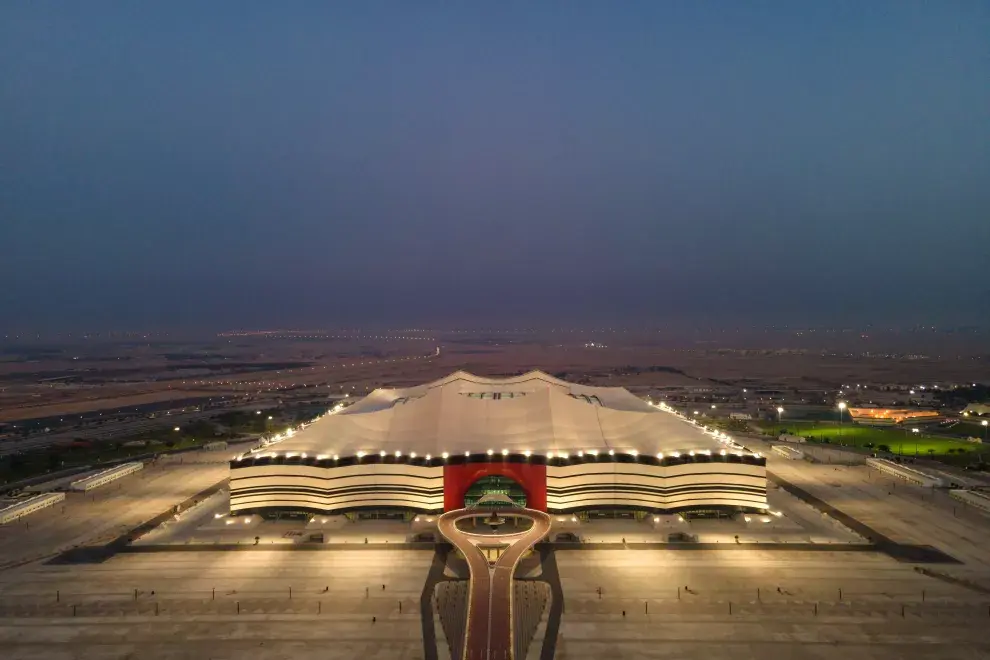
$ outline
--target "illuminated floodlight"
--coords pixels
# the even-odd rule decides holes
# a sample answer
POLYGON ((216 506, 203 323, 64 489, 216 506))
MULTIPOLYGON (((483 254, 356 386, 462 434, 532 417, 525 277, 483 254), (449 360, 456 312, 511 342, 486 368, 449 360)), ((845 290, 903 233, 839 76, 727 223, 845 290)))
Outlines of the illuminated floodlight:
POLYGON ((385 457, 386 453, 384 450, 381 450, 379 453, 380 457, 385 457))
POLYGON ((679 458, 680 454, 678 451, 673 451, 672 453, 671 451, 671 456, 675 458, 679 458))
POLYGON ((358 451, 357 454, 357 456, 359 459, 364 457, 367 454, 363 451, 358 451))
POLYGON ((426 454, 425 459, 426 461, 430 461, 431 459, 431 454, 427 453, 429 454, 426 454))
POLYGON ((531 450, 526 450, 523 452, 525 457, 530 457, 532 453, 531 450))
POLYGON ((599 452, 595 449, 591 449, 593 450, 589 450, 588 453, 589 454, 593 456, 597 456, 599 452))
POLYGON ((550 459, 554 458, 554 453, 553 451, 549 451, 548 453, 547 451, 547 458, 550 459))
POLYGON ((579 457, 583 457, 584 455, 584 454, 583 450, 579 450, 577 453, 578 458, 579 457))
POLYGON ((491 449, 488 449, 486 453, 487 453, 488 456, 492 456, 494 453, 495 452, 491 449))
POLYGON ((610 449, 608 452, 608 453, 610 456, 614 456, 615 452, 614 449, 610 449))
POLYGON ((662 459, 664 458, 664 454, 662 452, 658 452, 656 455, 657 459, 663 460, 662 459))
POLYGON ((465 457, 470 457, 470 451, 465 451, 464 454, 465 457))
POLYGON ((694 450, 690 450, 689 453, 689 455, 693 457, 695 455, 695 451, 694 450))
POLYGON ((634 449, 630 451, 630 454, 635 457, 638 457, 639 452, 635 449, 634 449))
POLYGON ((569 458, 569 454, 566 452, 560 452, 560 457, 564 459, 568 459, 569 458))
POLYGON ((177 426, 173 428, 174 432, 178 432, 180 431, 180 427, 177 426))
POLYGON ((509 453, 507 449, 503 449, 502 452, 501 451, 503 457, 508 455, 508 453, 509 453))
POLYGON ((449 453, 445 451, 446 452, 442 452, 441 457, 445 460, 449 457, 449 453))
POLYGON ((410 457, 411 459, 415 459, 417 454, 415 453, 417 452, 411 452, 410 457))
POLYGON ((336 461, 340 460, 339 459, 339 455, 335 454, 333 456, 333 460, 336 461))
POLYGON ((725 449, 721 449, 723 450, 720 450, 720 455, 725 456, 727 453, 725 449))
POLYGON ((396 458, 400 458, 401 456, 401 451, 398 451, 398 450, 394 452, 394 455, 396 458))

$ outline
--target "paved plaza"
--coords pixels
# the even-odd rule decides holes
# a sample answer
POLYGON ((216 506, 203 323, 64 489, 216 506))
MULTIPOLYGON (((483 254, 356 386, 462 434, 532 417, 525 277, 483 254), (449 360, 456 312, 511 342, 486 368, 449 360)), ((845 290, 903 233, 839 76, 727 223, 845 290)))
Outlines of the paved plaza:
MULTIPOLYGON (((771 457, 769 470, 897 543, 934 546, 955 562, 919 566, 864 547, 862 538, 798 497, 772 487, 770 523, 755 515, 749 520, 680 522, 676 516, 639 521, 609 520, 576 525, 555 519, 555 529, 576 528, 587 543, 557 547, 551 554, 556 569, 542 573, 558 580, 563 596, 555 658, 822 658, 861 659, 990 657, 986 630, 990 608, 990 518, 938 492, 907 485, 857 464, 817 464, 771 457), (704 543, 726 543, 724 548, 659 545, 672 530, 685 531, 704 543)), ((60 563, 47 560, 74 546, 99 546, 220 482, 227 475, 223 461, 198 456, 190 461, 162 463, 87 495, 71 493, 64 512, 57 506, 0 529, 0 644, 4 658, 87 659, 162 658, 424 659, 434 657, 425 643, 420 604, 434 558, 433 549, 398 547, 427 522, 365 521, 354 523, 333 516, 311 522, 226 521, 224 492, 146 535, 144 550, 60 563), (297 531, 325 533, 329 544, 301 551, 297 531), (239 543, 239 552, 215 548, 218 543, 239 543)))

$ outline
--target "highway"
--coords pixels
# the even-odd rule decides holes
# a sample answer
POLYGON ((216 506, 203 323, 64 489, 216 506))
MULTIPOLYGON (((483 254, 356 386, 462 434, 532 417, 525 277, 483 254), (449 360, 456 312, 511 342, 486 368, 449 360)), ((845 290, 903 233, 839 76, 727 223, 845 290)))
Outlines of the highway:
POLYGON ((526 551, 548 534, 552 519, 545 513, 531 509, 513 509, 504 511, 504 515, 530 519, 533 524, 527 531, 511 534, 474 534, 457 529, 456 523, 460 520, 487 515, 488 511, 477 509, 460 509, 443 514, 438 520, 439 532, 462 553, 469 565, 470 573, 468 608, 462 660, 478 660, 511 659, 513 655, 512 579, 516 566, 526 551), (477 543, 509 545, 491 568, 486 557, 478 547, 477 543))

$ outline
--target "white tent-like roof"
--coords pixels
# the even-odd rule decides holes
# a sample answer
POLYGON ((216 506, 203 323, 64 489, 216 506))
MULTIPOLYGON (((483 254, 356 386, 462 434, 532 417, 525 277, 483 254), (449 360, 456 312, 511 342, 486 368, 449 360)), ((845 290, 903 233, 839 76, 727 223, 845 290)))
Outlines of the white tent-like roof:
POLYGON ((647 403, 623 388, 583 386, 566 382, 537 370, 511 378, 486 378, 459 371, 437 381, 406 389, 378 389, 350 407, 323 417, 277 445, 277 453, 306 453, 311 456, 348 456, 377 453, 431 455, 495 452, 521 453, 529 451, 536 455, 587 452, 608 452, 649 454, 712 450, 723 448, 716 437, 688 420, 647 403))

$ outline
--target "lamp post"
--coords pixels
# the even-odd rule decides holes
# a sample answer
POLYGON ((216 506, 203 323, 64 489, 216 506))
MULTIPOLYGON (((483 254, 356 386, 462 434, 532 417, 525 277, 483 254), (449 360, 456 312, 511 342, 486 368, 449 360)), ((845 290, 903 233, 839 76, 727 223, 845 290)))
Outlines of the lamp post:
POLYGON ((845 402, 839 402, 837 405, 839 413, 839 430, 840 440, 842 435, 842 431, 843 411, 846 409, 847 405, 845 402))
POLYGON ((915 455, 917 458, 918 454, 918 446, 917 441, 918 433, 921 431, 916 427, 911 429, 912 433, 914 434, 915 440, 915 455))
POLYGON ((778 435, 780 434, 782 421, 782 413, 784 412, 784 408, 782 407, 777 407, 778 417, 778 435))
POLYGON ((984 429, 984 443, 988 442, 987 441, 988 426, 990 426, 990 422, 986 421, 988 420, 983 420, 981 423, 984 429))

